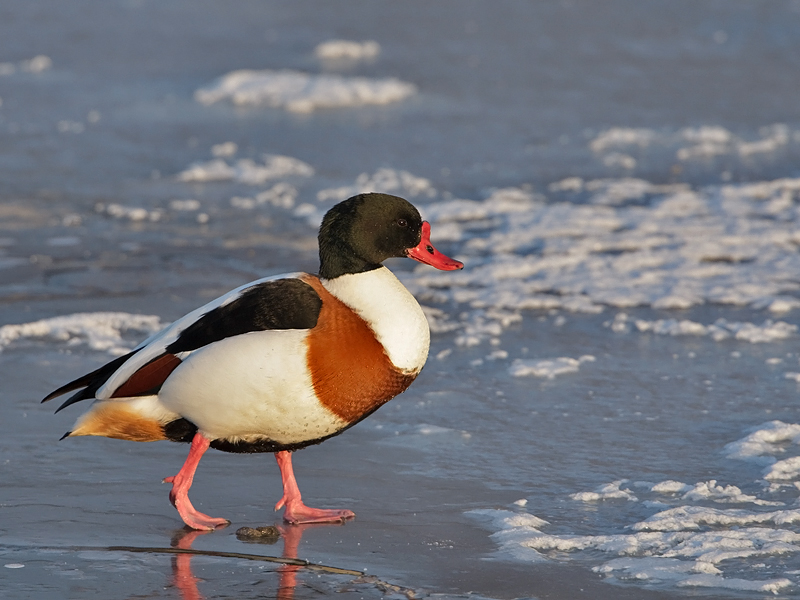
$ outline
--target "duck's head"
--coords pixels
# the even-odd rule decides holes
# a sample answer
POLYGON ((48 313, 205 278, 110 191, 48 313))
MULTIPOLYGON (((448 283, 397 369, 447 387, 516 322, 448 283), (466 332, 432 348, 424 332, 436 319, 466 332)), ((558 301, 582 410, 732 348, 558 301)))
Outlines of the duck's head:
POLYGON ((454 270, 463 268, 463 264, 439 252, 430 242, 430 224, 422 220, 416 208, 403 198, 386 194, 368 193, 355 196, 336 205, 329 210, 323 219, 319 234, 320 277, 330 279, 346 274, 365 272, 379 267, 384 260, 394 257, 408 257, 441 270, 454 270))

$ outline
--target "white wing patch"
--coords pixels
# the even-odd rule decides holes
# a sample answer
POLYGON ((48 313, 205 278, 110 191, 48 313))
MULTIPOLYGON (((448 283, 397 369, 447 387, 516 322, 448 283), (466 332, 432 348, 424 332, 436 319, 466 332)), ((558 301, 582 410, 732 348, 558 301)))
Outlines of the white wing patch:
POLYGON ((138 352, 122 365, 98 390, 95 397, 102 400, 110 399, 114 392, 132 376, 138 370, 152 360, 165 352, 166 347, 175 342, 183 331, 213 309, 226 305, 240 297, 247 290, 256 285, 275 280, 296 278, 302 273, 292 273, 267 277, 247 283, 233 290, 180 318, 164 329, 149 338, 137 346, 138 352))

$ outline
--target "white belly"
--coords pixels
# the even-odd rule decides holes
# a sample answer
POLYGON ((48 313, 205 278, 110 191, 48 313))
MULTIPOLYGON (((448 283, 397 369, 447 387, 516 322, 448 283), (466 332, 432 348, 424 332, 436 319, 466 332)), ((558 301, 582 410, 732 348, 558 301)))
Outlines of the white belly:
POLYGON ((211 439, 240 439, 248 441, 263 437, 282 444, 292 444, 330 436, 346 426, 345 422, 320 404, 315 395, 306 362, 306 331, 289 330, 254 332, 222 340, 194 352, 172 373, 159 392, 159 399, 165 407, 189 420, 211 439))

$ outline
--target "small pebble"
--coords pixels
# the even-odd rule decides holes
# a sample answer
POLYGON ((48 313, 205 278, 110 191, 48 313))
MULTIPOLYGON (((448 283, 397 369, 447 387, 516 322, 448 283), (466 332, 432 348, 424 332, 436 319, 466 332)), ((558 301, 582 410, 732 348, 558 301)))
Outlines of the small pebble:
POLYGON ((278 542, 280 538, 280 532, 276 526, 262 526, 257 528, 243 527, 236 531, 236 537, 241 541, 274 544, 278 542))

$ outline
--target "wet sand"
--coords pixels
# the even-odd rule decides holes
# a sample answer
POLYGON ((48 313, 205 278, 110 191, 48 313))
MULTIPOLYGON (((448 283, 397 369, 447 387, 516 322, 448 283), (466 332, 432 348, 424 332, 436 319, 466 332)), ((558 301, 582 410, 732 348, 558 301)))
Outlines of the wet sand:
MULTIPOLYGON (((708 187, 797 177, 800 131, 792 101, 797 95, 796 3, 476 2, 339 3, 88 1, 33 0, 0 6, 0 71, 0 118, 0 326, 98 310, 156 316, 165 324, 228 290, 263 275, 317 268, 315 232, 303 210, 322 210, 319 197, 385 170, 425 181, 419 201, 431 205, 459 197, 478 204, 499 188, 510 187, 513 196, 541 195, 550 206, 599 202, 590 185, 686 185, 705 203, 708 187), (328 72, 413 82, 419 94, 396 104, 298 114, 280 109, 198 104, 192 94, 229 72, 248 68, 328 72), (287 155, 313 167, 314 177, 275 179, 256 187, 240 181, 182 183, 178 173, 211 159, 215 145, 235 141, 238 159, 262 163, 264 154, 287 155), (334 68, 314 58, 316 44, 340 37, 356 40, 379 39, 383 53, 375 61, 334 68), (254 202, 277 182, 297 187, 289 208, 254 202), (52 68, 35 74, 24 65, 46 54, 52 68), (173 208, 173 201, 196 203, 196 211, 173 208), (722 134, 730 144, 696 144, 722 134), (143 211, 147 218, 134 221, 125 211, 143 211)), ((189 448, 172 443, 139 444, 103 439, 59 439, 80 412, 77 406, 53 416, 57 403, 38 404, 49 391, 112 358, 75 340, 23 339, 0 350, 0 597, 18 599, 375 597, 612 599, 764 597, 766 593, 678 587, 676 580, 611 582, 594 571, 619 555, 597 550, 548 554, 547 562, 514 561, 470 510, 516 510, 549 520, 548 535, 622 535, 661 508, 622 499, 580 502, 571 497, 617 480, 730 484, 763 496, 763 465, 726 459, 722 448, 768 420, 797 423, 796 334, 765 343, 613 330, 610 324, 624 309, 632 318, 762 323, 768 318, 796 321, 796 311, 775 315, 755 305, 719 305, 700 297, 689 309, 657 309, 646 297, 638 307, 611 303, 601 314, 573 312, 563 295, 584 294, 583 279, 553 277, 551 309, 509 309, 502 297, 473 305, 434 285, 420 291, 463 332, 486 324, 475 346, 455 340, 458 332, 435 333, 429 364, 409 391, 345 434, 295 456, 297 479, 309 505, 354 509, 357 519, 340 526, 289 528, 274 546, 242 542, 236 529, 281 524, 272 507, 280 496, 279 472, 271 455, 237 456, 210 451, 201 462, 191 497, 198 509, 233 521, 225 530, 187 535, 160 481, 178 471, 189 448), (508 369, 518 360, 573 358, 594 355, 575 372, 551 378, 514 377, 508 369), (284 557, 348 571, 337 572, 237 557, 235 553, 284 557), (493 311, 513 318, 493 334, 493 311)), ((515 232, 490 214, 443 224, 444 250, 457 256, 472 242, 487 242, 495 233, 512 258, 538 257, 546 243, 512 244, 515 232)), ((743 226, 780 222, 787 236, 771 272, 796 264, 796 192, 790 185, 775 197, 744 194, 736 206, 772 207, 744 219, 743 226)), ((576 231, 594 260, 622 261, 649 248, 649 233, 635 226, 642 240, 592 233, 577 209, 559 222, 565 257, 576 231)), ((719 562, 728 580, 742 574, 751 582, 789 575, 793 595, 800 558, 794 550, 719 562)), ((745 288, 754 281, 735 273, 759 268, 744 237, 730 250, 704 254, 701 271, 728 268, 745 288)), ((662 192, 618 199, 650 215, 662 192)), ((618 292, 651 275, 647 262, 633 262, 618 292)), ((790 482, 776 497, 796 507, 796 489, 790 482)), ((475 251, 466 267, 479 274, 485 258, 475 251)), ((497 254, 498 281, 514 282, 497 254)), ((707 508, 731 507, 710 496, 697 502, 707 508)), ((682 271, 661 270, 681 284, 682 271)), ((678 507, 682 498, 658 496, 678 507)))
MULTIPOLYGON (((311 597, 378 598, 387 594, 412 597, 571 598, 670 598, 677 594, 608 584, 587 565, 554 561, 530 564, 499 559, 487 531, 464 513, 472 508, 507 507, 520 496, 520 489, 499 490, 480 479, 418 475, 428 459, 440 464, 437 448, 390 442, 368 420, 339 437, 296 453, 296 473, 307 503, 317 506, 353 508, 358 517, 342 526, 285 527, 271 508, 280 495, 280 478, 272 455, 232 455, 210 451, 201 463, 191 496, 199 510, 232 520, 231 526, 204 535, 186 531, 167 500, 168 486, 158 482, 181 467, 188 446, 169 443, 138 444, 98 438, 58 439, 75 417, 70 411, 52 415, 55 406, 37 401, 56 383, 92 366, 86 356, 55 351, 30 352, 6 350, 0 363, 0 378, 4 383, 4 400, 0 407, 3 489, 0 558, 0 588, 8 598, 204 598, 311 597), (300 559, 364 575, 305 568, 288 571, 285 565, 226 556, 226 552, 300 559), (282 539, 273 545, 245 542, 235 536, 238 528, 277 525, 283 529, 282 539), (171 555, 168 550, 175 547, 220 555, 171 555)), ((394 401, 408 406, 438 387, 435 369, 427 369, 409 393, 394 401)), ((460 442, 463 452, 482 452, 467 442, 460 442)), ((486 452, 486 461, 499 460, 492 452, 486 452)))

